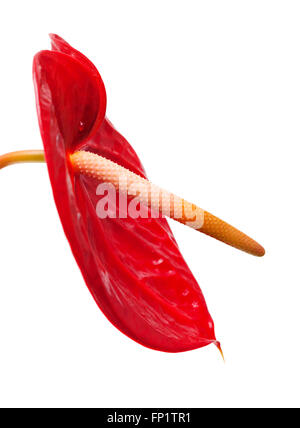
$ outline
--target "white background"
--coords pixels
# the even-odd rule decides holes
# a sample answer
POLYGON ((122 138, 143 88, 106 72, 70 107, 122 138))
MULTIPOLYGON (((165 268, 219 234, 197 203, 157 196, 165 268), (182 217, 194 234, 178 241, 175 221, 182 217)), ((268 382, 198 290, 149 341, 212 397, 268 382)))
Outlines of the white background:
POLYGON ((230 222, 255 238, 266 248, 266 256, 261 259, 249 256, 173 222, 172 227, 181 249, 203 291, 226 357, 225 365, 214 346, 179 354, 165 354, 144 348, 119 333, 103 316, 87 290, 63 233, 54 204, 45 165, 14 166, 0 172, 0 406, 144 407, 159 406, 200 407, 299 406, 299 330, 300 324, 299 237, 300 55, 300 3, 296 1, 168 1, 114 1, 2 1, 0 8, 1 66, 0 78, 1 152, 42 147, 37 122, 31 73, 33 54, 50 47, 47 32, 56 32, 89 57, 101 71, 108 95, 107 115, 138 152, 152 181, 183 196, 230 222))

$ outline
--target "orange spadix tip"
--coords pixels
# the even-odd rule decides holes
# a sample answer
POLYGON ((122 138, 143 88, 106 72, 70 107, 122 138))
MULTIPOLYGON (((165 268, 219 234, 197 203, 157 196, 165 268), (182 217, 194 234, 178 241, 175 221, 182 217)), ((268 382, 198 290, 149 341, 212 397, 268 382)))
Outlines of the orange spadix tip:
POLYGON ((265 250, 261 245, 244 233, 227 223, 210 213, 205 211, 204 219, 204 223, 200 231, 231 246, 255 256, 261 257, 265 254, 265 250))

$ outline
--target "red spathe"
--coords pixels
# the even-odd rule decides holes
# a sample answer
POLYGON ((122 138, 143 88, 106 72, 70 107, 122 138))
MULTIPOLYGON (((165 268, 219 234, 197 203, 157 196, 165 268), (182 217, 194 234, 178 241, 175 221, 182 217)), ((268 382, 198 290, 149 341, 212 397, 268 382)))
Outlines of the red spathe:
MULTIPOLYGON (((102 79, 92 63, 58 36, 51 35, 53 51, 41 51, 34 57, 33 72, 36 92, 39 121, 53 193, 62 224, 74 255, 89 289, 98 305, 109 320, 121 331, 134 340, 147 347, 166 352, 180 352, 202 347, 216 342, 213 323, 200 288, 184 260, 166 220, 162 218, 113 218, 99 219, 96 213, 96 207, 99 197, 96 193, 98 182, 86 176, 74 176, 67 155, 78 150, 87 150, 106 157, 145 177, 145 172, 139 159, 130 145, 113 127, 105 117, 106 95, 102 79)), ((117 200, 117 213, 119 208, 117 200)))

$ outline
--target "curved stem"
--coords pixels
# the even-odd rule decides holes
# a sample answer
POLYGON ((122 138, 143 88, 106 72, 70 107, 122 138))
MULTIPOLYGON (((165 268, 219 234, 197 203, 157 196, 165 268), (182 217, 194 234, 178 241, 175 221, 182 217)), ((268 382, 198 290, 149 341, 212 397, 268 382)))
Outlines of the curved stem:
POLYGON ((1 169, 9 165, 11 165, 17 163, 38 163, 45 162, 44 150, 27 150, 25 151, 19 151, 8 153, 4 155, 0 156, 0 169, 1 169))

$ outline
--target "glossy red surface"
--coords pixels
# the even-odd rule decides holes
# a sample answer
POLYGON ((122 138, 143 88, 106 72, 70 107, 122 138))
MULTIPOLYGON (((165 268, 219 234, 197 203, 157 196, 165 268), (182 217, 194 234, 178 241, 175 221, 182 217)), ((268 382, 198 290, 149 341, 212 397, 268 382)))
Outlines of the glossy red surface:
MULTIPOLYGON (((200 288, 184 260, 166 220, 146 218, 111 218, 101 219, 97 217, 95 208, 100 196, 96 196, 97 181, 82 175, 75 177, 68 159, 68 154, 77 150, 88 150, 106 157, 145 177, 143 166, 133 149, 104 116, 106 103, 105 89, 100 76, 93 64, 81 54, 56 35, 51 35, 53 51, 41 51, 34 58, 33 72, 36 91, 39 120, 54 197, 64 230, 74 255, 89 289, 98 305, 109 320, 121 331, 142 345, 161 351, 176 352, 189 350, 216 343, 213 324, 200 288)), ((123 211, 117 201, 117 210, 123 211)))

